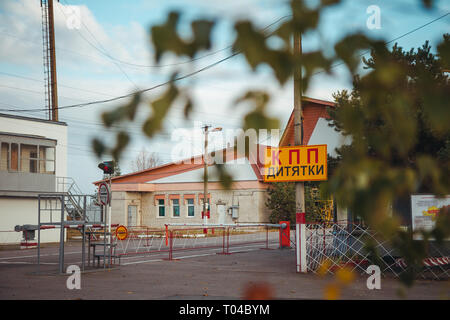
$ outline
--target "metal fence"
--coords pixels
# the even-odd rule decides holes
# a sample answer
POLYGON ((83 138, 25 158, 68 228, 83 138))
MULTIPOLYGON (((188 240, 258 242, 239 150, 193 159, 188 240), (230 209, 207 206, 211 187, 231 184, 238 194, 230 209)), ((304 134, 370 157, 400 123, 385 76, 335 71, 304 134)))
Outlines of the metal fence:
MULTIPOLYGON (((409 272, 406 262, 392 246, 390 241, 378 233, 361 224, 338 223, 330 224, 306 224, 306 259, 307 271, 326 273, 333 273, 344 266, 355 272, 365 273, 368 266, 374 264, 378 266, 383 275, 392 275, 397 278, 404 272, 409 272), (368 250, 368 243, 372 250, 368 250)), ((422 266, 416 271, 419 277, 426 279, 450 279, 450 252, 448 243, 439 246, 431 240, 428 251, 433 256, 423 260, 422 266)))
POLYGON ((147 227, 128 227, 128 235, 125 240, 120 240, 114 237, 115 249, 115 254, 120 257, 124 256, 141 255, 149 255, 156 253, 167 252, 167 259, 172 260, 175 252, 190 250, 216 249, 217 253, 226 254, 232 253, 229 249, 240 250, 244 250, 258 248, 278 248, 280 243, 280 227, 261 225, 213 226, 168 226, 164 229, 158 229, 147 227))

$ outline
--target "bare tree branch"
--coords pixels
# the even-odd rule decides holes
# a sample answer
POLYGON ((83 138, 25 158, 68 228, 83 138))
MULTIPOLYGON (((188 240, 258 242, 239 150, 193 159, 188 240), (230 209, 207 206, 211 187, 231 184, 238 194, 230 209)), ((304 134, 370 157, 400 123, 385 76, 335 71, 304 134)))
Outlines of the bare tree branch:
POLYGON ((131 161, 131 167, 133 171, 140 171, 154 167, 155 167, 161 164, 161 160, 156 152, 150 152, 146 150, 148 149, 143 148, 142 149, 139 153, 134 160, 131 161))

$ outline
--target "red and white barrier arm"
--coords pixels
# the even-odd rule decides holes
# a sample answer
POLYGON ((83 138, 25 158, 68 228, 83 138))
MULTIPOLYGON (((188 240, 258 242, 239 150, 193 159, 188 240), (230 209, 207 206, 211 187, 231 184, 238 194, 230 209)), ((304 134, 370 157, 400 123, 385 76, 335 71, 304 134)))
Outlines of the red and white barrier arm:
MULTIPOLYGON (((445 265, 450 264, 450 257, 448 256, 446 257, 432 257, 426 258, 422 261, 424 266, 430 267, 437 266, 445 265)), ((408 266, 403 258, 400 258, 396 260, 396 263, 398 266, 406 268, 408 266)))

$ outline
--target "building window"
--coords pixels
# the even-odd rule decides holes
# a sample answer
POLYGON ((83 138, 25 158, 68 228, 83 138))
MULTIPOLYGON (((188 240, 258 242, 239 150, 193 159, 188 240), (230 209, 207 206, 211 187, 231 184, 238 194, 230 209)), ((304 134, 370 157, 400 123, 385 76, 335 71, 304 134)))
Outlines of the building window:
POLYGON ((173 217, 180 217, 180 210, 179 199, 172 199, 173 213, 173 217))
POLYGON ((10 157, 9 152, 9 144, 7 143, 1 143, 0 154, 0 170, 3 171, 7 171, 9 167, 9 161, 10 157))
POLYGON ((18 171, 19 163, 19 145, 16 143, 12 143, 11 146, 11 157, 9 170, 12 171, 18 171))
POLYGON ((53 174, 55 173, 55 148, 53 147, 39 146, 39 171, 40 173, 53 174))
POLYGON ((0 154, 0 171, 15 171, 37 173, 55 174, 55 148, 53 147, 14 143, 1 143, 0 154))
POLYGON ((195 210, 194 199, 187 199, 187 216, 190 217, 194 217, 195 215, 195 210))
POLYGON ((38 146, 36 145, 21 144, 20 151, 20 164, 21 162, 20 171, 23 172, 30 172, 34 173, 38 172, 38 146))
POLYGON ((158 202, 158 213, 159 217, 164 217, 165 215, 165 206, 164 199, 159 199, 158 202))
POLYGON ((137 226, 137 206, 135 205, 128 205, 128 210, 127 225, 130 226, 137 226))

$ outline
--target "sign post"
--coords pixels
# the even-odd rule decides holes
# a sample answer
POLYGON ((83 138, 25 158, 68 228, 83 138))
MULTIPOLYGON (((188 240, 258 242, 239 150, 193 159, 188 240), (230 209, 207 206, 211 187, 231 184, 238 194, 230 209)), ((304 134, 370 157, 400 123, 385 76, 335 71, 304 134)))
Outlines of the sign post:
POLYGON ((298 146, 273 148, 269 147, 266 149, 263 174, 264 182, 296 182, 301 185, 296 186, 296 238, 297 272, 307 273, 306 252, 306 224, 303 192, 298 192, 297 187, 302 190, 304 181, 320 181, 327 180, 327 145, 316 145, 302 146, 298 146), (301 197, 300 202, 297 195, 301 197))

